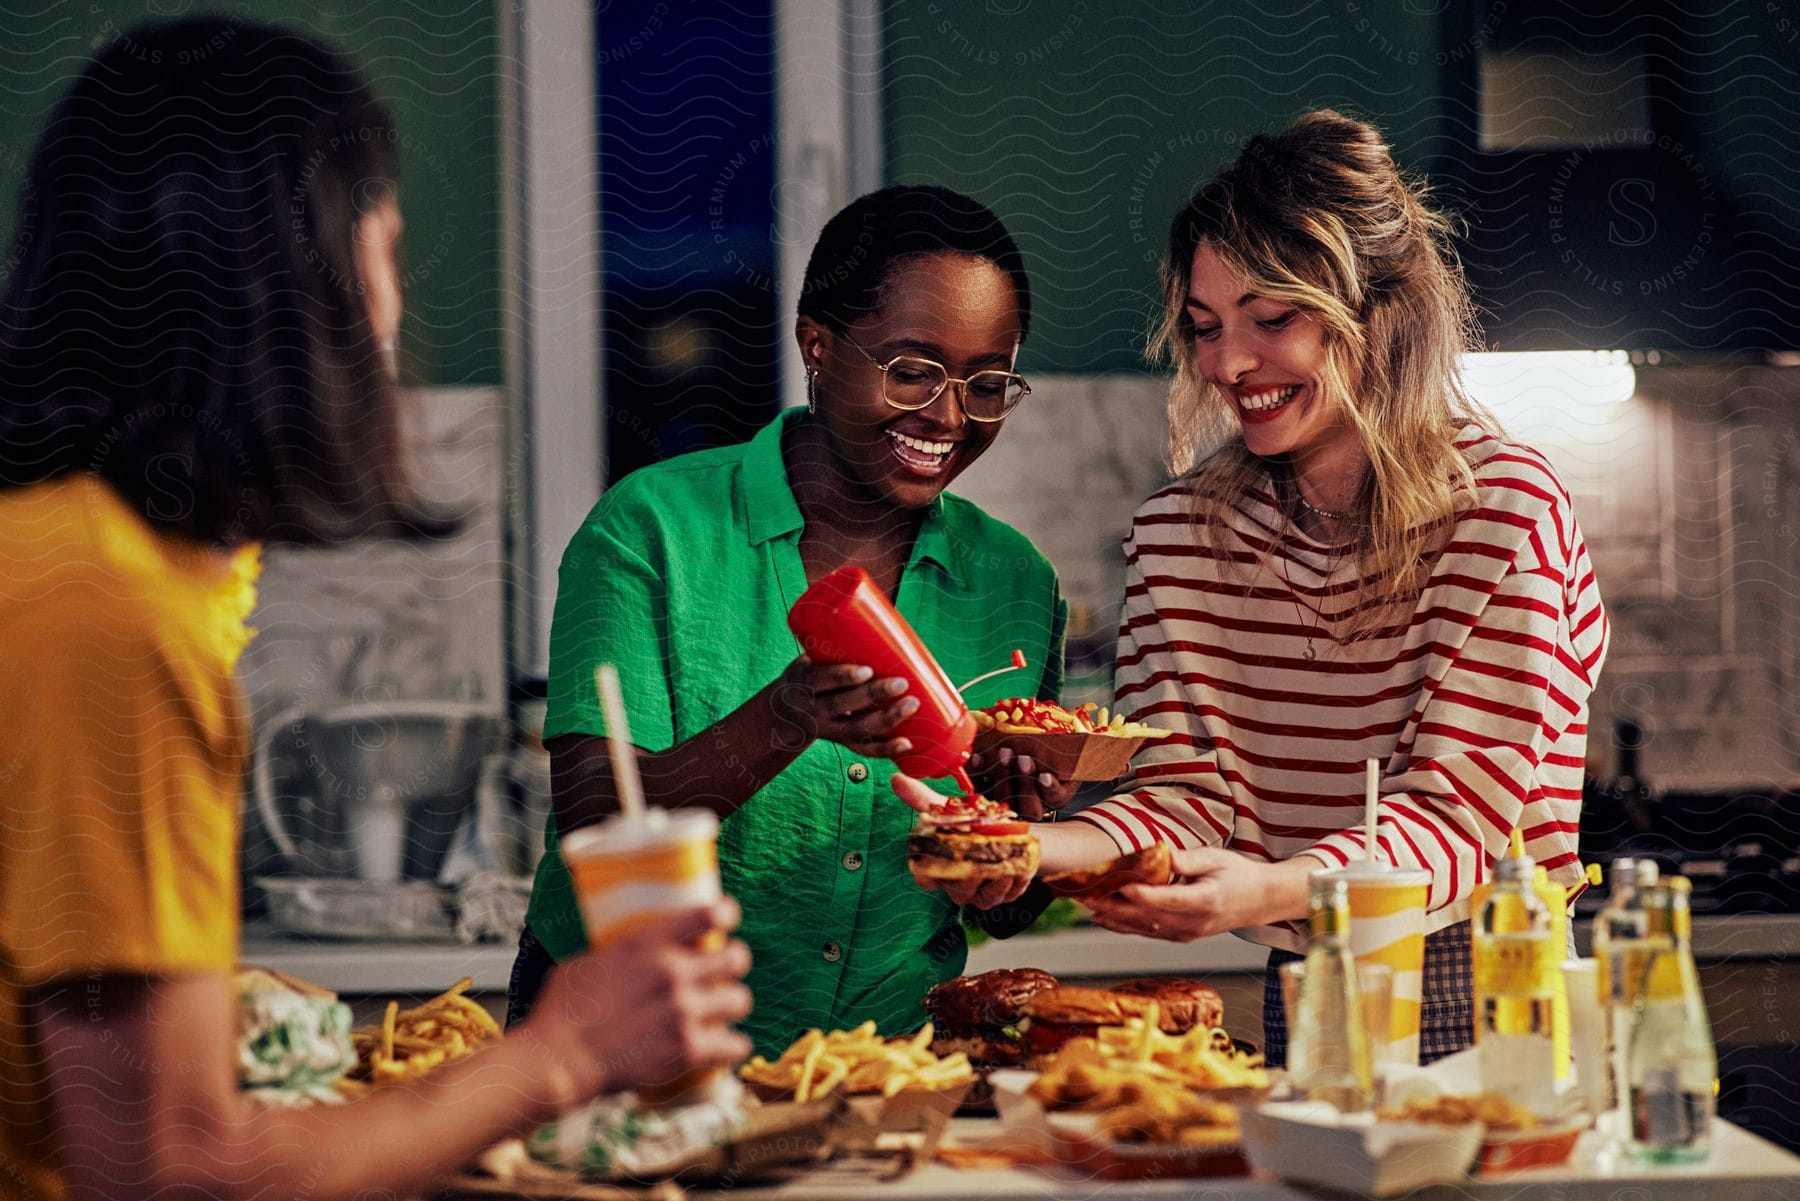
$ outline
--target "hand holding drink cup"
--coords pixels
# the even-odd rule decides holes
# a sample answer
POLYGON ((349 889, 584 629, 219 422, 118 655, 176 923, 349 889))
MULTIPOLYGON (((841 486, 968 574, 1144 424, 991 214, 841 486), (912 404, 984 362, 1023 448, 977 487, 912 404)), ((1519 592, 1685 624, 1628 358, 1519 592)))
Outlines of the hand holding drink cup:
POLYGON ((568 833, 561 843, 594 958, 604 958, 618 975, 598 987, 624 988, 628 993, 662 989, 662 1005, 646 997, 638 1010, 623 1009, 614 1019, 627 1026, 664 1021, 671 1028, 659 1034, 649 1031, 630 1055, 644 1065, 632 1074, 636 1085, 663 1083, 665 1087, 643 1090, 643 1099, 652 1104, 675 1104, 703 1097, 718 1076, 717 1067, 749 1052, 747 1042, 724 1027, 749 1011, 748 994, 736 981, 748 967, 748 952, 741 943, 726 943, 726 932, 737 924, 736 904, 722 896, 717 863, 717 818, 707 810, 648 810, 644 801, 615 668, 603 663, 596 675, 622 811, 615 818, 568 833), (632 978, 641 969, 648 980, 632 978))
POLYGON ((752 1051, 748 1040, 730 1027, 749 1012, 752 997, 740 981, 750 962, 748 948, 736 939, 705 950, 700 945, 708 934, 734 929, 739 918, 736 903, 726 897, 711 905, 659 914, 635 931, 602 948, 586 951, 560 964, 550 975, 524 1029, 574 1071, 578 1101, 600 1092, 666 1089, 691 1072, 707 1075, 741 1061, 752 1051))

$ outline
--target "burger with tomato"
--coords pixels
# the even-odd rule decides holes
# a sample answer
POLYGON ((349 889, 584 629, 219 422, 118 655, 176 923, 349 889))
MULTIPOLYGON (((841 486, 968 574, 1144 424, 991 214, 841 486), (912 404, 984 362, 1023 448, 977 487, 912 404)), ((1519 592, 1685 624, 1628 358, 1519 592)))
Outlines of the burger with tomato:
POLYGON ((930 813, 923 814, 908 841, 908 863, 916 876, 943 881, 989 880, 1015 878, 1029 879, 1036 874, 1040 857, 1039 845, 1028 826, 1006 805, 977 796, 950 798, 930 813))

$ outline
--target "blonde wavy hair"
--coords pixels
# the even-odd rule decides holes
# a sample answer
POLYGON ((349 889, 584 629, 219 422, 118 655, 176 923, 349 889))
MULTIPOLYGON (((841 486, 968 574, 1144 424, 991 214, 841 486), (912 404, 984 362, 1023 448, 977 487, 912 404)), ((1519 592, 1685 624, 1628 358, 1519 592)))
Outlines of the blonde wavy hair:
POLYGON ((1377 129, 1329 109, 1307 113, 1280 134, 1252 137, 1235 160, 1201 183, 1173 221, 1161 273, 1163 312, 1150 340, 1150 355, 1176 367, 1168 402, 1170 467, 1190 479, 1197 527, 1204 539, 1224 529, 1223 513, 1267 479, 1279 495, 1293 496, 1292 472, 1285 462, 1258 458, 1246 448, 1233 406, 1196 369, 1194 328, 1186 305, 1195 252, 1212 247, 1255 293, 1290 303, 1325 328, 1326 365, 1318 384, 1322 397, 1340 402, 1371 465, 1348 519, 1357 528, 1356 563, 1367 586, 1335 633, 1346 640, 1377 630, 1394 606, 1417 597, 1460 509, 1474 501, 1472 470, 1454 444, 1457 427, 1467 422, 1498 428, 1463 392, 1458 355, 1473 346, 1473 308, 1451 243, 1452 221, 1427 205, 1425 185, 1403 177, 1377 129))

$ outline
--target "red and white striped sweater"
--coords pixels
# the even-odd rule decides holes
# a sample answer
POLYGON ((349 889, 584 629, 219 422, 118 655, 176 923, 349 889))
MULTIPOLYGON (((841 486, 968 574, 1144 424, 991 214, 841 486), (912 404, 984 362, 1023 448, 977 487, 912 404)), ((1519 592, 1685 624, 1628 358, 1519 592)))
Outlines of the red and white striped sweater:
MULTIPOLYGON (((1265 861, 1309 854, 1334 867, 1362 854, 1364 759, 1380 760, 1381 857, 1431 871, 1428 932, 1469 917, 1471 891, 1520 826, 1530 855, 1572 889, 1583 881, 1577 846, 1589 698, 1607 647, 1607 619, 1566 488, 1540 453, 1470 427, 1459 442, 1476 478, 1480 501, 1459 519, 1412 613, 1398 615, 1373 636, 1342 646, 1321 630, 1317 613, 1344 615, 1356 605, 1355 561, 1300 534, 1261 489, 1231 510, 1224 535, 1210 548, 1196 538, 1186 481, 1164 488, 1141 506, 1126 544, 1128 574, 1115 677, 1116 706, 1131 718, 1177 731, 1140 751, 1121 793, 1080 814, 1129 851, 1156 839, 1178 847, 1225 846, 1265 861)), ((1298 926, 1285 923, 1239 931, 1252 941, 1300 951, 1305 940, 1298 926)))

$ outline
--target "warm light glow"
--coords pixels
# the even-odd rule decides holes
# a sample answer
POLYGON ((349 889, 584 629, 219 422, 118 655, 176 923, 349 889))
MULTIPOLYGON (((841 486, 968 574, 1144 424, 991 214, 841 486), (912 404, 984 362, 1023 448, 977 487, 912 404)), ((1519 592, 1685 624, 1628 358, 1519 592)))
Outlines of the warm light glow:
POLYGON ((1473 353, 1463 356, 1464 383, 1470 395, 1515 433, 1530 429, 1579 430, 1610 422, 1620 406, 1635 393, 1635 371, 1625 350, 1608 351, 1528 352, 1473 353))

